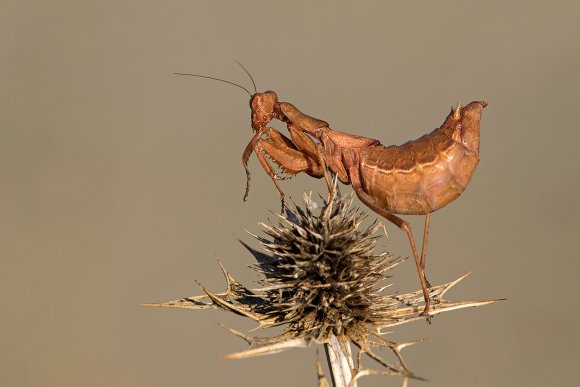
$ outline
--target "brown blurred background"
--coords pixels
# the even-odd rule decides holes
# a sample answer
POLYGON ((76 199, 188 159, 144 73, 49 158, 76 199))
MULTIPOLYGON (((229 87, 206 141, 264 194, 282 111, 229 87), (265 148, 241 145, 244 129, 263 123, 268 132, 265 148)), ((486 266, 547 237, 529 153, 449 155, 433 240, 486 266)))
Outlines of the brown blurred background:
MULTIPOLYGON (((245 179, 240 156, 251 135, 247 94, 236 88, 208 80, 174 76, 171 72, 191 72, 224 78, 251 87, 250 81, 233 60, 240 60, 252 73, 260 90, 272 89, 305 112, 329 122, 334 129, 379 138, 384 144, 399 144, 438 127, 453 104, 482 98, 489 102, 482 123, 481 163, 469 188, 459 200, 433 215, 427 272, 432 283, 443 283, 471 270, 472 274, 448 296, 454 300, 508 297, 507 303, 437 316, 431 326, 421 322, 398 328, 389 338, 402 341, 429 338, 424 344, 406 350, 407 365, 431 382, 412 382, 411 386, 577 386, 579 351, 578 256, 580 175, 578 109, 580 81, 579 7, 572 2, 361 2, 171 1, 3 1, 0 7, 0 331, 0 386, 316 386, 314 348, 243 361, 220 361, 216 356, 245 348, 245 343, 222 330, 217 321, 244 331, 255 326, 247 320, 218 311, 184 311, 141 307, 141 303, 169 300, 201 293, 195 279, 215 291, 223 290, 223 279, 214 258, 219 256, 237 279, 253 287, 252 259, 236 239, 254 243, 243 230, 259 233, 258 223, 279 210, 279 200, 269 179, 252 157, 253 180, 248 202, 242 203, 245 179)), ((299 201, 303 191, 325 192, 324 181, 301 176, 282 184, 288 195, 299 201)), ((395 269, 395 288, 405 291, 419 288, 412 260, 395 269)), ((403 233, 389 225, 388 249, 398 256, 411 254, 403 233)), ((364 378, 360 386, 399 386, 399 379, 364 378)), ((419 239, 423 217, 410 217, 419 239)))

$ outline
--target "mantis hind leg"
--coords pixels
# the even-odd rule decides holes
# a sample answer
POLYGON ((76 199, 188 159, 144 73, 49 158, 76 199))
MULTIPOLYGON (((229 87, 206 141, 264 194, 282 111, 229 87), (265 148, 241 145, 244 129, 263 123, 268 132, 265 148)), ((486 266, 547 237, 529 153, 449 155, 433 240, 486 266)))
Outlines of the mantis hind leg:
MULTIPOLYGON (((424 227, 423 239, 421 253, 421 258, 420 263, 423 270, 425 270, 426 262, 426 258, 427 244, 429 231, 430 221, 430 213, 427 213, 426 215, 424 227)), ((431 286, 427 280, 427 287, 430 288, 431 286)))
MULTIPOLYGON (((423 312, 426 316, 427 322, 431 324, 431 316, 429 313, 431 300, 430 300, 428 288, 430 287, 427 280, 420 260, 410 224, 406 221, 396 215, 376 204, 375 200, 362 189, 359 172, 356 164, 349 167, 349 175, 351 183, 357 195, 361 201, 375 212, 391 222, 404 231, 407 235, 413 254, 425 302, 425 306, 423 312)), ((426 252, 425 247, 426 241, 424 237, 423 251, 426 252)))

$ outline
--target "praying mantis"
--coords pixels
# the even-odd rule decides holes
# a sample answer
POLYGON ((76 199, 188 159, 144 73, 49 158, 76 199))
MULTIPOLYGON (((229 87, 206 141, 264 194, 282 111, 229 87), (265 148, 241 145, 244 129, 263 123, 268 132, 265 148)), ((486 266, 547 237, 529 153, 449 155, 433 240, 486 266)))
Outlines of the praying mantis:
MULTIPOLYGON (((247 177, 245 200, 248 195, 250 176, 248 161, 252 153, 256 154, 260 164, 273 181, 284 207, 284 194, 277 181, 284 179, 275 172, 268 158, 290 176, 304 172, 315 178, 325 178, 330 191, 331 184, 327 173, 329 169, 343 184, 350 184, 360 200, 372 210, 394 224, 406 233, 414 258, 425 302, 423 313, 431 323, 429 290, 430 286, 425 275, 426 253, 431 213, 444 207, 459 197, 467 187, 479 162, 480 126, 482 111, 488 104, 484 101, 473 101, 462 107, 459 103, 448 115, 442 125, 431 132, 401 145, 384 146, 378 139, 332 130, 327 122, 303 113, 291 103, 279 101, 274 91, 257 92, 253 79, 254 93, 235 83, 216 78, 201 75, 176 73, 222 81, 244 89, 250 95, 251 123, 255 133, 243 152, 242 161, 247 177), (426 215, 421 252, 417 248, 410 224, 398 215, 426 215), (275 119, 286 124, 290 138, 269 125, 275 119)), ((250 77, 249 71, 240 65, 250 77)))

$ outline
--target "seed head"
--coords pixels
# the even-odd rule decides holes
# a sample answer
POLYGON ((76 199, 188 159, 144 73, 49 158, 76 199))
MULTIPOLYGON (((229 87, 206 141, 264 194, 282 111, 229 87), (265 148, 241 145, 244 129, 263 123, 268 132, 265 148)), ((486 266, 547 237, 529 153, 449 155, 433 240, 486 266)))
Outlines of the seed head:
POLYGON ((361 227, 365 215, 359 211, 351 208, 352 196, 345 198, 334 195, 322 208, 318 216, 313 213, 313 201, 305 195, 303 208, 296 206, 287 209, 284 216, 279 216, 278 225, 263 225, 267 238, 257 237, 267 253, 266 257, 255 250, 250 249, 258 261, 254 269, 264 277, 260 282, 268 307, 263 310, 264 315, 278 324, 286 324, 289 330, 297 333, 306 331, 319 342, 327 342, 331 335, 350 337, 354 332, 360 332, 361 328, 379 323, 389 311, 390 303, 385 304, 384 296, 380 294, 379 283, 387 278, 387 271, 401 261, 384 252, 375 255, 374 250, 378 237, 376 233, 381 225, 375 222, 370 227, 361 227))
MULTIPOLYGON (((261 251, 242 242, 257 260, 252 267, 260 276, 258 288, 250 290, 235 280, 219 261, 227 283, 226 292, 216 294, 203 287, 205 295, 186 298, 159 304, 146 304, 152 306, 195 309, 222 308, 258 321, 260 328, 279 326, 285 327, 280 335, 269 337, 256 337, 225 327, 231 332, 247 341, 251 345, 246 350, 228 355, 223 358, 243 358, 276 353, 294 347, 306 347, 312 344, 329 344, 334 337, 345 351, 352 341, 359 349, 357 365, 354 369, 353 381, 362 376, 372 374, 398 375, 406 378, 417 378, 404 364, 399 350, 420 341, 398 344, 385 339, 383 329, 423 318, 424 303, 421 291, 405 294, 385 291, 390 270, 402 261, 386 252, 376 252, 382 224, 375 222, 368 226, 362 226, 367 215, 352 207, 353 197, 340 195, 336 186, 323 204, 319 212, 315 214, 316 203, 305 194, 303 206, 291 205, 278 219, 277 223, 263 224, 265 236, 255 236, 261 246, 261 251), (365 354, 386 368, 380 371, 361 367, 361 358, 365 354), (388 362, 378 355, 372 348, 389 348, 395 356, 395 363, 388 362)), ((449 302, 441 297, 465 276, 454 281, 430 288, 429 293, 432 303, 430 311, 432 315, 456 309, 486 305, 497 301, 475 301, 449 302)))

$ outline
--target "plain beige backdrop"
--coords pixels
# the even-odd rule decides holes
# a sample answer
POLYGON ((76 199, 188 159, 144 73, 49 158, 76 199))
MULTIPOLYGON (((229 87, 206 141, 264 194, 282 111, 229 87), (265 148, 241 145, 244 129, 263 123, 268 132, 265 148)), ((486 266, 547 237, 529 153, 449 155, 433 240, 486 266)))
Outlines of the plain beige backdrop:
MULTIPOLYGON (((251 135, 247 94, 235 87, 202 79, 173 76, 172 72, 191 72, 224 78, 251 87, 250 81, 234 61, 239 59, 252 73, 260 90, 271 89, 309 114, 328 121, 334 129, 378 138, 385 144, 399 144, 438 127, 453 104, 482 98, 489 102, 482 121, 481 164, 463 197, 433 215, 427 272, 432 283, 447 281, 471 270, 472 274, 448 296, 454 300, 508 297, 506 303, 437 316, 431 326, 420 322, 396 329, 391 338, 402 341, 429 338, 424 344, 406 350, 407 365, 430 382, 412 382, 410 386, 577 386, 580 307, 578 300, 580 163, 579 91, 580 83, 580 7, 571 2, 505 1, 369 2, 311 1, 1 1, 0 11, 0 386, 158 386, 316 386, 314 348, 243 361, 221 361, 216 356, 245 348, 245 343, 220 329, 218 321, 244 331, 255 326, 250 321, 218 311, 187 311, 145 308, 140 303, 169 300, 201 293, 195 280, 218 292, 224 284, 214 257, 220 257, 238 279, 253 287, 252 259, 236 239, 254 243, 243 230, 259 233, 258 223, 280 209, 272 184, 252 157, 253 180, 248 202, 242 203, 245 179, 240 156, 251 135)), ((325 192, 324 182, 301 176, 282 184, 288 195, 299 200, 303 191, 325 192)), ((411 260, 395 269, 394 288, 406 291, 419 287, 411 260)), ((397 256, 411 254, 404 235, 390 224, 387 248, 397 256)), ((363 379, 360 386, 399 386, 399 379, 363 379)), ((419 236, 423 217, 409 217, 419 236)))

